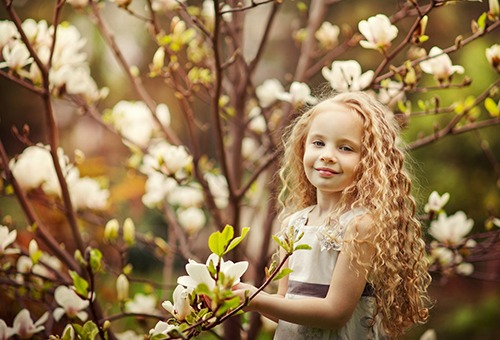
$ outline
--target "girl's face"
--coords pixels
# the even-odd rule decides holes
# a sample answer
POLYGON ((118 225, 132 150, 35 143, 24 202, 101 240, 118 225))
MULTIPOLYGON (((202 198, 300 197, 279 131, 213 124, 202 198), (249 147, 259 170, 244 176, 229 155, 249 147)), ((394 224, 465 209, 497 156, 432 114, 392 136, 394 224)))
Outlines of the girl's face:
POLYGON ((303 162, 305 173, 309 181, 317 190, 318 198, 326 196, 338 201, 343 190, 353 182, 355 168, 360 161, 361 149, 362 127, 361 118, 354 112, 339 103, 325 102, 320 104, 315 108, 316 112, 313 118, 306 138, 303 162))

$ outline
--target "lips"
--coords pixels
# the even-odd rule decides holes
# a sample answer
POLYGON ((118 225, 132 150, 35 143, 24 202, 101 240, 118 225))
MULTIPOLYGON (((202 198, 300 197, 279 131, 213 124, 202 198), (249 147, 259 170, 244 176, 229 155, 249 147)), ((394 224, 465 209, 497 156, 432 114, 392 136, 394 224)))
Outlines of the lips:
POLYGON ((317 168, 315 169, 321 176, 330 177, 339 174, 339 172, 332 169, 326 168, 317 168))

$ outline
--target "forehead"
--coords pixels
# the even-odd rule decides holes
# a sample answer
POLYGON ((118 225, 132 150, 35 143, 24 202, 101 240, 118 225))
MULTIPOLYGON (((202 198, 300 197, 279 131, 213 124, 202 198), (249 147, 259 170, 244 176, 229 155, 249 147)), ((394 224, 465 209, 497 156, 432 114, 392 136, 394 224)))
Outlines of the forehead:
POLYGON ((323 102, 317 105, 311 119, 308 134, 315 133, 320 133, 329 135, 334 134, 350 135, 353 137, 359 137, 361 140, 362 122, 360 115, 352 109, 343 104, 329 101, 323 102))

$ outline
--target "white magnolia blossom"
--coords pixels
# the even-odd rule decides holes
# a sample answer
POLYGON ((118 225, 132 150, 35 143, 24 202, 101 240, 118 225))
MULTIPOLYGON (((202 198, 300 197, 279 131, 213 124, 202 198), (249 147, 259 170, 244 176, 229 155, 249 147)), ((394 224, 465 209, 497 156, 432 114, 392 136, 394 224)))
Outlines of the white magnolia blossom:
POLYGON ((437 337, 436 331, 433 329, 427 329, 422 335, 419 340, 435 340, 439 339, 437 337))
POLYGON ((178 186, 178 184, 176 180, 170 177, 166 177, 166 176, 160 173, 150 173, 146 181, 145 188, 145 193, 142 197, 142 201, 144 205, 150 208, 153 208, 160 205, 164 203, 165 199, 174 188, 178 186))
MULTIPOLYGON (((464 262, 464 257, 457 252, 450 249, 446 247, 441 246, 435 241, 431 242, 430 259, 431 263, 438 262, 442 267, 446 268, 450 268, 454 270, 457 274, 464 275, 468 275, 472 274, 474 270, 474 266, 470 263, 464 262)), ((466 245, 470 247, 475 246, 476 242, 472 240, 469 240, 466 245)))
POLYGON ((212 173, 206 173, 204 177, 208 184, 210 192, 213 195, 216 206, 220 209, 223 209, 227 207, 229 198, 229 191, 227 181, 225 177, 221 175, 217 175, 212 173))
POLYGON ((315 38, 319 41, 320 45, 324 48, 330 49, 334 47, 338 44, 338 39, 340 32, 340 28, 336 25, 334 25, 329 22, 323 22, 319 29, 315 33, 315 38))
POLYGON ((455 269, 456 273, 460 274, 461 275, 467 276, 471 275, 474 271, 474 267, 473 264, 465 262, 461 262, 463 263, 458 264, 455 269))
POLYGON ((257 143, 254 138, 248 137, 244 137, 242 141, 242 155, 244 159, 250 159, 250 160, 254 159, 258 156, 257 152, 259 147, 257 143))
POLYGON ((76 8, 83 8, 87 6, 89 2, 89 0, 67 0, 67 3, 71 5, 76 8))
POLYGON ((134 299, 129 301, 125 303, 125 308, 126 312, 131 313, 144 314, 150 314, 158 312, 156 308, 157 301, 156 297, 152 295, 147 295, 140 293, 134 294, 134 299))
MULTIPOLYGON (((52 35, 53 27, 49 26, 46 20, 35 21, 34 19, 28 17, 22 24, 22 28, 28 40, 35 50, 40 54, 42 49, 49 48, 52 43, 52 35)), ((43 62, 47 62, 48 59, 42 59, 43 62)))
MULTIPOLYGON (((211 261, 216 268, 219 258, 219 256, 212 254, 207 258, 206 264, 202 264, 190 259, 185 268, 188 275, 179 277, 177 281, 178 284, 186 287, 195 289, 199 284, 204 283, 211 290, 215 288, 216 284, 215 280, 212 278, 208 269, 211 261)), ((224 277, 233 279, 233 285, 238 284, 242 275, 244 274, 248 267, 248 261, 242 261, 234 263, 231 261, 225 261, 220 257, 220 272, 224 273, 224 277)))
MULTIPOLYGON (((124 138, 124 142, 130 141, 140 147, 146 147, 154 136, 160 129, 152 113, 144 102, 140 101, 133 102, 124 100, 117 103, 113 108, 110 114, 110 119, 115 128, 117 129, 124 138)), ((164 104, 159 104, 156 109, 156 115, 163 126, 168 126, 170 123, 170 113, 168 107, 164 104)))
POLYGON ((4 320, 0 319, 0 340, 6 340, 13 336, 15 334, 12 328, 7 326, 7 325, 4 320))
POLYGON ((430 49, 428 56, 432 58, 421 62, 420 66, 423 72, 434 75, 434 76, 438 82, 448 81, 455 72, 460 74, 464 73, 464 68, 459 65, 452 65, 452 62, 449 56, 445 53, 439 48, 439 47, 435 46, 430 49))
POLYGON ((132 330, 128 330, 121 333, 115 333, 115 337, 119 340, 144 340, 144 335, 137 334, 137 333, 132 330))
POLYGON ((172 205, 179 206, 183 208, 196 207, 202 206, 204 199, 203 193, 199 185, 196 186, 193 185, 189 186, 177 186, 170 191, 168 195, 168 203, 172 205))
MULTIPOLYGON (((213 24, 215 20, 215 14, 214 1, 212 0, 204 0, 202 6, 202 10, 201 14, 210 25, 214 25, 213 24)), ((232 20, 232 13, 226 13, 222 15, 222 19, 226 22, 231 22, 232 20)), ((221 9, 222 12, 231 9, 230 5, 225 4, 221 9)))
POLYGON ((14 23, 12 21, 8 20, 0 20, 0 51, 5 46, 15 40, 19 38, 19 34, 14 23))
POLYGON ((84 208, 99 210, 103 210, 107 207, 108 201, 110 195, 109 190, 105 189, 101 189, 99 182, 92 178, 88 177, 82 177, 84 178, 79 178, 69 183, 69 190, 72 201, 75 209, 86 209, 84 208))
MULTIPOLYGON (((61 196, 61 190, 50 151, 50 146, 37 145, 28 147, 15 159, 11 160, 10 165, 13 174, 22 189, 27 191, 40 188, 47 194, 61 196)), ((88 177, 80 178, 79 170, 70 163, 62 148, 58 148, 58 155, 59 164, 65 177, 72 201, 76 209, 96 209, 103 210, 107 205, 110 192, 106 189, 101 189, 99 184, 95 180, 88 177)))
POLYGON ((472 219, 468 219, 465 213, 461 211, 457 211, 454 215, 448 216, 444 213, 439 214, 437 220, 431 222, 429 230, 430 235, 440 242, 450 245, 458 245, 463 243, 465 237, 472 229, 474 223, 472 219))
POLYGON ((498 17, 498 16, 500 13, 500 7, 499 0, 489 0, 489 10, 488 14, 494 17, 498 17))
POLYGON ((358 25, 359 30, 366 40, 360 41, 360 45, 365 48, 370 49, 385 49, 391 46, 391 41, 397 37, 398 31, 396 26, 392 25, 388 17, 382 14, 378 14, 365 20, 360 21, 358 25))
POLYGON ((158 322, 153 329, 150 330, 149 334, 151 337, 162 334, 166 336, 168 335, 168 333, 176 329, 176 327, 175 326, 162 321, 158 321, 158 322))
POLYGON ((404 100, 405 97, 404 84, 400 82, 394 81, 389 81, 384 87, 380 88, 377 98, 380 102, 386 105, 390 105, 391 103, 395 103, 400 100, 404 100))
POLYGON ((193 310, 190 304, 190 299, 189 295, 193 292, 193 288, 186 288, 179 284, 174 290, 172 298, 174 303, 168 301, 164 301, 161 306, 166 310, 179 321, 183 321, 193 310))
POLYGON ((449 200, 450 196, 449 193, 444 193, 444 194, 440 196, 436 191, 433 191, 430 195, 427 203, 424 208, 425 212, 429 213, 430 212, 440 212, 449 200))
POLYGON ((495 68, 497 72, 500 72, 500 44, 494 44, 485 50, 486 57, 489 63, 495 68))
POLYGON ((368 86, 371 83, 374 73, 371 69, 363 74, 360 64, 354 60, 349 60, 347 61, 334 61, 331 66, 331 68, 323 67, 322 72, 323 77, 330 82, 332 89, 339 92, 356 91, 362 90, 368 86))
POLYGON ((264 108, 268 107, 278 100, 278 95, 286 91, 280 81, 274 78, 270 79, 266 79, 261 85, 256 88, 256 95, 259 101, 260 105, 264 108))
POLYGON ((6 226, 0 225, 0 255, 7 254, 14 254, 19 252, 19 249, 9 248, 15 241, 17 236, 17 231, 15 230, 9 231, 9 228, 6 226))
POLYGON ((23 255, 18 258, 16 265, 17 272, 21 274, 26 274, 30 273, 33 266, 33 262, 31 258, 28 256, 23 255))
POLYGON ((305 104, 310 104, 312 105, 318 102, 317 98, 311 95, 311 90, 309 86, 305 83, 299 82, 293 82, 290 87, 289 92, 276 93, 276 97, 280 100, 292 103, 295 107, 301 106, 305 104))
POLYGON ((152 3, 152 8, 154 11, 165 12, 177 9, 180 7, 179 3, 183 3, 186 1, 184 0, 153 0, 152 3))
POLYGON ((249 115, 248 113, 249 119, 248 128, 252 131, 257 134, 262 134, 266 132, 267 130, 267 124, 266 120, 262 114, 262 109, 261 111, 260 107, 256 106, 250 110, 249 115))
POLYGON ((88 313, 84 311, 89 305, 89 301, 83 299, 72 289, 66 286, 58 286, 54 292, 54 296, 55 300, 60 307, 58 307, 54 310, 53 315, 55 320, 59 321, 65 313, 69 318, 77 318, 82 321, 86 321, 88 317, 88 313))
POLYGON ((0 68, 8 68, 15 72, 19 72, 26 66, 32 63, 33 59, 30 55, 28 48, 21 41, 17 40, 14 43, 5 45, 2 50, 2 56, 5 61, 0 63, 0 68))
POLYGON ((177 177, 183 177, 184 173, 192 164, 193 159, 184 146, 180 145, 172 145, 165 141, 161 141, 151 145, 148 149, 148 153, 143 157, 143 164, 140 169, 144 173, 149 175, 149 174, 160 171, 166 175, 173 175, 177 177))
POLYGON ((177 210, 177 214, 180 225, 185 229, 188 234, 193 234, 197 232, 205 226, 206 220, 205 212, 201 209, 196 207, 190 207, 186 209, 180 208, 177 210))
POLYGON ((35 334, 41 332, 46 328, 43 325, 47 320, 49 316, 49 312, 45 312, 36 322, 33 322, 28 309, 22 309, 16 316, 13 322, 12 332, 17 335, 21 338, 25 339, 30 338, 35 334))
POLYGON ((42 253, 38 263, 34 264, 31 270, 33 274, 42 276, 43 277, 49 277, 49 278, 54 276, 53 271, 60 272, 63 268, 61 261, 57 257, 50 255, 46 253, 42 253))

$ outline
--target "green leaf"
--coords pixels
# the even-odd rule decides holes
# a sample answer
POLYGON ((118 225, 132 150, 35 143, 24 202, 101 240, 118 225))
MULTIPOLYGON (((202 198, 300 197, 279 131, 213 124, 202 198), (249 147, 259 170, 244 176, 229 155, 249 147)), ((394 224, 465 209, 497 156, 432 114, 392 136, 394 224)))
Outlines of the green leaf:
POLYGON ((273 279, 273 281, 276 281, 281 279, 286 276, 292 272, 293 272, 293 270, 289 268, 283 268, 273 279))
POLYGON ((485 29, 487 17, 487 12, 483 12, 485 13, 482 13, 480 17, 479 17, 477 22, 478 24, 479 29, 482 31, 485 29))
POLYGON ((237 237, 232 240, 224 253, 225 254, 226 254, 237 246, 243 240, 250 229, 251 228, 246 227, 242 229, 242 231, 241 236, 237 237))
POLYGON ((294 249, 294 251, 299 250, 309 250, 313 249, 307 244, 301 244, 297 245, 294 249))
POLYGON ((492 98, 489 97, 485 99, 484 104, 485 107, 491 117, 499 117, 500 113, 500 111, 497 104, 492 98))
POLYGON ((221 316, 225 314, 226 312, 239 306, 241 302, 239 296, 236 296, 228 300, 225 300, 224 302, 219 308, 216 313, 216 316, 221 316))
POLYGON ((74 271, 69 271, 69 273, 73 281, 73 283, 75 287, 76 293, 82 297, 87 298, 88 294, 88 282, 74 271))
POLYGON ((96 272, 100 271, 102 267, 102 253, 97 249, 92 249, 90 252, 90 264, 93 271, 96 272))
POLYGON ((87 321, 84 325, 83 327, 84 333, 85 334, 87 335, 87 339, 92 340, 94 340, 98 334, 99 332, 97 325, 93 322, 91 321, 87 321))
POLYGON ((226 225, 222 232, 217 231, 211 234, 208 241, 209 248, 212 252, 220 257, 223 255, 226 248, 229 242, 234 236, 234 230, 232 226, 226 225))

